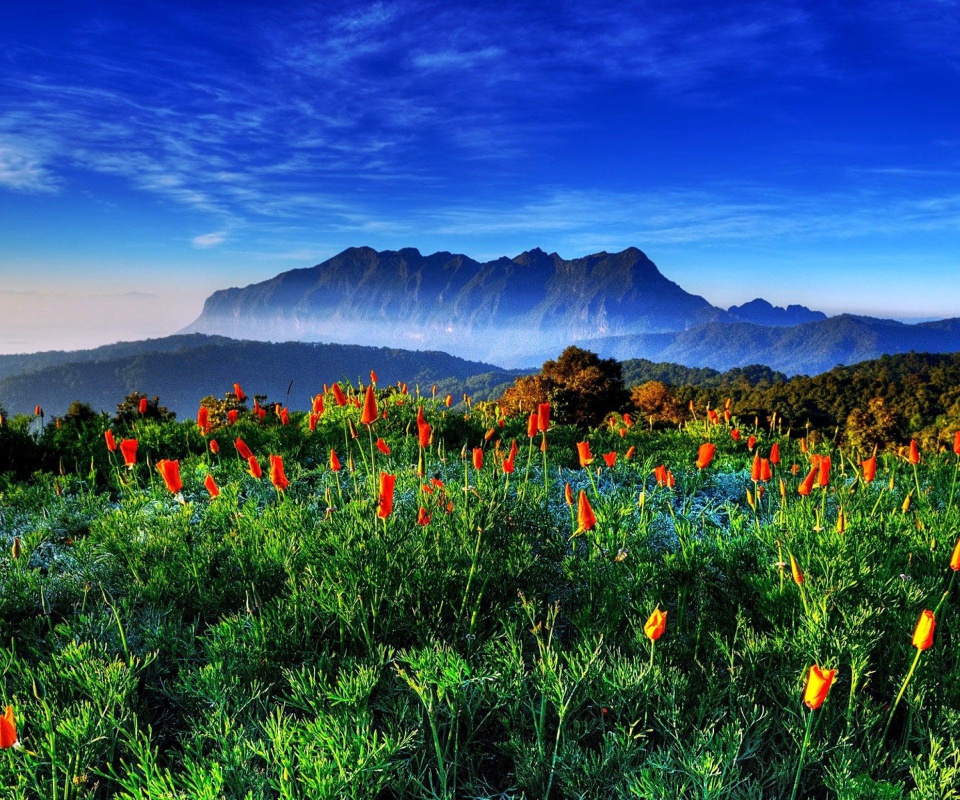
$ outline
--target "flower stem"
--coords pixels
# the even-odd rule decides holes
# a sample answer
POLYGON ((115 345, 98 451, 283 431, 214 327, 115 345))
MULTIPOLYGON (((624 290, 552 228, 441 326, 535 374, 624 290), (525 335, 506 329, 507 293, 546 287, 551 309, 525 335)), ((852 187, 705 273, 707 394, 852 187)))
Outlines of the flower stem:
POLYGON ((912 664, 905 678, 892 707, 880 741, 881 747, 886 739, 891 725, 894 714, 909 682, 915 671, 923 651, 918 648, 912 664))
POLYGON ((804 764, 807 749, 810 741, 814 711, 810 709, 807 721, 805 733, 794 783, 791 795, 789 800, 795 800, 799 786, 802 771, 804 764))

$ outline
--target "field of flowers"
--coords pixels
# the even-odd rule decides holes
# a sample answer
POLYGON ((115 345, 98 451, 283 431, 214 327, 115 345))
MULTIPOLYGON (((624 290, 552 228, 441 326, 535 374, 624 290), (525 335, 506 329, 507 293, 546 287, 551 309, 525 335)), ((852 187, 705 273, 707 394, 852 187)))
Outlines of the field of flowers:
MULTIPOLYGON (((737 419, 736 408, 703 409, 681 430, 654 433, 618 414, 593 432, 551 422, 549 404, 513 418, 404 386, 380 387, 326 386, 306 412, 250 404, 240 386, 187 423, 151 417, 146 399, 122 417, 62 422, 58 466, 26 480, 0 477, 0 701, 0 795, 4 798, 304 798, 960 798, 960 677, 957 592, 960 440, 952 452, 858 453, 789 435, 773 422, 737 419)), ((27 435, 41 436, 38 416, 27 435)))

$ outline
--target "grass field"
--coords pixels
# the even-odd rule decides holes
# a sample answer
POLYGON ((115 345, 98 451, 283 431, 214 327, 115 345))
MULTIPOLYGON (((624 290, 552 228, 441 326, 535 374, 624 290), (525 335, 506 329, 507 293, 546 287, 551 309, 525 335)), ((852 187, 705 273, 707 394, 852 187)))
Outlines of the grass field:
POLYGON ((960 663, 958 657, 956 453, 881 453, 872 481, 862 455, 739 420, 711 422, 704 411, 681 431, 650 432, 617 420, 594 432, 509 418, 393 388, 370 395, 347 386, 344 406, 328 393, 321 414, 239 414, 237 423, 204 431, 194 422, 136 420, 112 426, 114 441, 138 440, 134 466, 106 447, 106 418, 58 431, 70 445, 56 470, 0 482, 0 692, 14 719, 0 724, 0 766, 3 798, 791 798, 947 798, 960 796, 960 663), (835 680, 807 684, 813 665, 835 680), (271 468, 270 456, 280 456, 287 486, 271 468), (932 643, 918 623, 933 611, 932 643), (237 438, 251 449, 256 465, 239 455, 237 438), (763 463, 776 443, 780 463, 763 463), (703 443, 717 445, 708 465, 703 443))

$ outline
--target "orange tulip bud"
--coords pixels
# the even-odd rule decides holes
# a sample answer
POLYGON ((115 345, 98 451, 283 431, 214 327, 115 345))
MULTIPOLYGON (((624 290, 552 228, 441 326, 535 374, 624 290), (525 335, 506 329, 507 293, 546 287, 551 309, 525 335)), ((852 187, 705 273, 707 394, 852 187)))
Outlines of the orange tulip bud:
POLYGON ((798 586, 802 584, 804 580, 804 577, 792 553, 790 556, 790 561, 792 576, 794 581, 798 586))
POLYGON ((372 386, 367 386, 360 423, 370 425, 377 420, 379 415, 374 390, 372 386))
POLYGON ((591 530, 595 527, 597 520, 585 491, 581 490, 578 496, 578 528, 575 534, 591 530))
POLYGON ((870 483, 875 479, 877 467, 876 455, 874 455, 869 458, 864 460, 861 462, 862 476, 865 483, 870 483))
POLYGON ((248 459, 249 474, 253 477, 259 479, 262 475, 262 469, 256 457, 251 455, 248 459))
POLYGON ((330 469, 335 472, 339 472, 341 470, 342 466, 334 450, 332 448, 330 451, 329 464, 330 469))
POLYGON ((377 516, 381 518, 385 519, 391 515, 393 507, 395 484, 396 476, 392 474, 381 473, 380 478, 380 489, 377 516))
POLYGON ((545 432, 549 427, 550 421, 551 403, 541 403, 538 405, 537 420, 537 430, 540 432, 545 432))
POLYGON ((959 537, 954 548, 949 564, 950 569, 956 571, 960 571, 960 539, 959 537))
POLYGON ((289 486, 290 482, 285 475, 282 457, 277 455, 269 455, 270 467, 270 481, 278 491, 283 491, 289 486))
POLYGON ((112 431, 108 429, 105 432, 105 440, 108 451, 113 452, 117 450, 117 445, 112 431))
POLYGON ((804 692, 803 701, 811 710, 816 710, 823 704, 835 679, 836 670, 822 671, 818 665, 814 664, 810 668, 808 675, 807 684, 804 692))
POLYGON ((171 493, 176 494, 182 489, 183 485, 180 477, 179 464, 179 460, 170 460, 164 459, 155 464, 162 477, 167 488, 171 493))
POLYGON ((935 626, 935 617, 933 612, 928 610, 923 610, 914 631, 912 645, 921 651, 928 649, 932 646, 935 626))
POLYGON ((132 467, 136 464, 136 456, 138 444, 138 440, 134 439, 125 439, 120 442, 119 448, 124 459, 125 466, 132 467))
POLYGON ((248 461, 253 455, 253 454, 249 447, 244 443, 242 439, 238 437, 234 443, 237 451, 241 458, 248 461))
POLYGON ((710 442, 706 442, 700 445, 696 465, 699 469, 703 469, 710 465, 716 450, 716 445, 710 442))
POLYGON ((589 442, 583 441, 576 444, 578 452, 580 467, 585 468, 593 462, 593 457, 590 451, 590 447, 589 442))
POLYGON ((385 441, 380 437, 377 438, 376 445, 377 449, 384 455, 390 455, 392 451, 385 441))
POLYGON ((13 707, 9 705, 6 707, 5 714, 0 719, 0 749, 6 749, 18 744, 17 732, 15 723, 13 707))
POLYGON ((208 492, 211 498, 217 497, 220 493, 220 490, 211 474, 208 473, 204 481, 204 486, 208 492))
POLYGON ((644 627, 644 634, 652 641, 656 641, 661 637, 665 630, 667 615, 668 612, 662 611, 657 607, 648 619, 644 627))
POLYGON ((613 451, 609 453, 603 454, 603 458, 608 468, 612 468, 615 464, 617 456, 617 452, 613 451))

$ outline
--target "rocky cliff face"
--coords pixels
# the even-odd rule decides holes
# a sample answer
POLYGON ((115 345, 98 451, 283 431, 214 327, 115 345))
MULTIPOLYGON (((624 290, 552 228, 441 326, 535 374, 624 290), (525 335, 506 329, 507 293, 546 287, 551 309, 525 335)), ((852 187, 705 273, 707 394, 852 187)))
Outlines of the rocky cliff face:
POLYGON ((604 252, 569 261, 538 249, 482 263, 463 255, 441 252, 425 256, 414 248, 380 252, 366 247, 349 249, 315 267, 290 271, 258 284, 215 292, 206 302, 201 316, 183 331, 272 340, 324 341, 436 349, 503 365, 525 364, 534 353, 560 350, 571 342, 612 336, 684 330, 710 321, 725 320, 727 313, 668 280, 642 252, 634 247, 614 254, 604 252))

